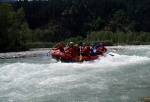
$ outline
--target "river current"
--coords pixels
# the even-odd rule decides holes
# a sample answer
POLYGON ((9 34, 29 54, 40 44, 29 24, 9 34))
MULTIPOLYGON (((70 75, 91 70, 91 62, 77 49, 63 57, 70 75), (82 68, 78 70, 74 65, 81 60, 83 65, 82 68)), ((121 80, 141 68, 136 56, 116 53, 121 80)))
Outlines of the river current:
POLYGON ((145 46, 119 46, 107 47, 111 50, 105 56, 98 59, 94 61, 85 62, 81 63, 64 63, 58 62, 50 57, 46 57, 42 56, 38 57, 18 58, 14 59, 0 59, 0 102, 145 102, 144 99, 146 97, 150 97, 150 44, 145 46), (115 55, 111 56, 110 54, 115 55))

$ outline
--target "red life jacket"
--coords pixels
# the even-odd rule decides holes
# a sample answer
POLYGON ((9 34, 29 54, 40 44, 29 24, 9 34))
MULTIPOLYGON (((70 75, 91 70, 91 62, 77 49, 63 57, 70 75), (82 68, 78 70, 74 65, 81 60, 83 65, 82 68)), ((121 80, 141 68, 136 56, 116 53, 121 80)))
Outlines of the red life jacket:
POLYGON ((69 46, 66 50, 66 53, 68 53, 72 55, 72 57, 77 57, 78 55, 78 47, 74 46, 70 47, 69 46))
POLYGON ((57 48, 52 48, 52 50, 59 50, 60 52, 64 52, 64 48, 63 45, 60 44, 59 43, 57 48))
POLYGON ((59 52, 64 52, 64 47, 62 46, 58 46, 58 49, 61 51, 59 52))
POLYGON ((73 51, 73 57, 77 57, 78 55, 78 47, 76 46, 74 46, 73 51))
POLYGON ((83 46, 82 52, 88 55, 90 55, 90 47, 89 46, 85 46, 84 48, 83 46))

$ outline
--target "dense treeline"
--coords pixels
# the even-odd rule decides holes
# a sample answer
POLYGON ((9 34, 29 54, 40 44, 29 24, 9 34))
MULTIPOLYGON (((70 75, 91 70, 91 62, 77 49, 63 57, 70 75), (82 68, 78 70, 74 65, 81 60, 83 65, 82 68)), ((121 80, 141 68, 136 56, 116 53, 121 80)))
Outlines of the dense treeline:
POLYGON ((44 26, 48 22, 51 20, 55 20, 61 24, 58 25, 61 25, 65 30, 65 28, 71 32, 78 32, 83 35, 88 31, 91 30, 101 30, 108 29, 104 27, 110 27, 112 31, 120 30, 129 31, 136 31, 134 32, 140 31, 149 32, 150 30, 149 28, 150 24, 150 12, 149 14, 150 8, 150 1, 148 0, 97 0, 51 0, 47 1, 43 1, 23 2, 15 2, 14 5, 15 8, 18 9, 21 7, 23 7, 26 14, 26 18, 31 28, 36 28, 42 25, 44 26))
POLYGON ((1 42, 0 46, 2 51, 19 50, 26 49, 29 47, 44 47, 48 47, 53 46, 53 43, 60 41, 67 42, 71 40, 81 42, 85 41, 91 43, 97 41, 101 41, 109 45, 118 44, 150 44, 150 1, 148 0, 58 0, 38 1, 34 0, 29 2, 26 0, 22 1, 12 2, 8 4, 4 3, 0 3, 0 32, 1 36, 0 41, 1 42))
POLYGON ((24 16, 25 15, 23 9, 23 8, 18 9, 15 13, 11 4, 2 3, 1 5, 0 3, 0 51, 12 51, 27 50, 27 48, 26 44, 30 41, 32 33, 32 30, 28 27, 28 23, 25 21, 24 16))

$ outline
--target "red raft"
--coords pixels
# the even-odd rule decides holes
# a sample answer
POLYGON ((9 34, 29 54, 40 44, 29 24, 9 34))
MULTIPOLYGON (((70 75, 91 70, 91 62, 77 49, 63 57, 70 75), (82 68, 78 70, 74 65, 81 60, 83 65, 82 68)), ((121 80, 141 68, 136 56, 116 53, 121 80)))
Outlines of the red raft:
POLYGON ((90 56, 81 56, 81 60, 79 60, 79 58, 80 56, 76 57, 78 58, 72 58, 72 56, 68 54, 62 53, 64 52, 55 51, 53 52, 51 52, 52 58, 56 59, 57 61, 66 62, 78 62, 89 61, 97 59, 101 56, 100 55, 90 56))

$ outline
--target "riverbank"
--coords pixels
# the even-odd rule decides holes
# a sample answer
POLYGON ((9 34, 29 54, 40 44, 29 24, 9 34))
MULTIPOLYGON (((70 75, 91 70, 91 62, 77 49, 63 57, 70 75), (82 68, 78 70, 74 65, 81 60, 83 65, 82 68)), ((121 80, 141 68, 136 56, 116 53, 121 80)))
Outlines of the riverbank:
MULTIPOLYGON (((46 54, 48 51, 49 53, 50 48, 33 48, 35 49, 30 49, 29 51, 15 52, 0 53, 0 59, 8 59, 19 58, 34 57, 42 56, 46 54)), ((124 50, 127 49, 121 46, 106 46, 106 47, 108 50, 108 52, 116 51, 120 50, 124 50)))
POLYGON ((37 48, 35 49, 30 49, 29 51, 15 52, 14 52, 0 53, 0 59, 6 59, 19 58, 33 57, 43 56, 42 55, 46 54, 49 50, 49 48, 37 48))

